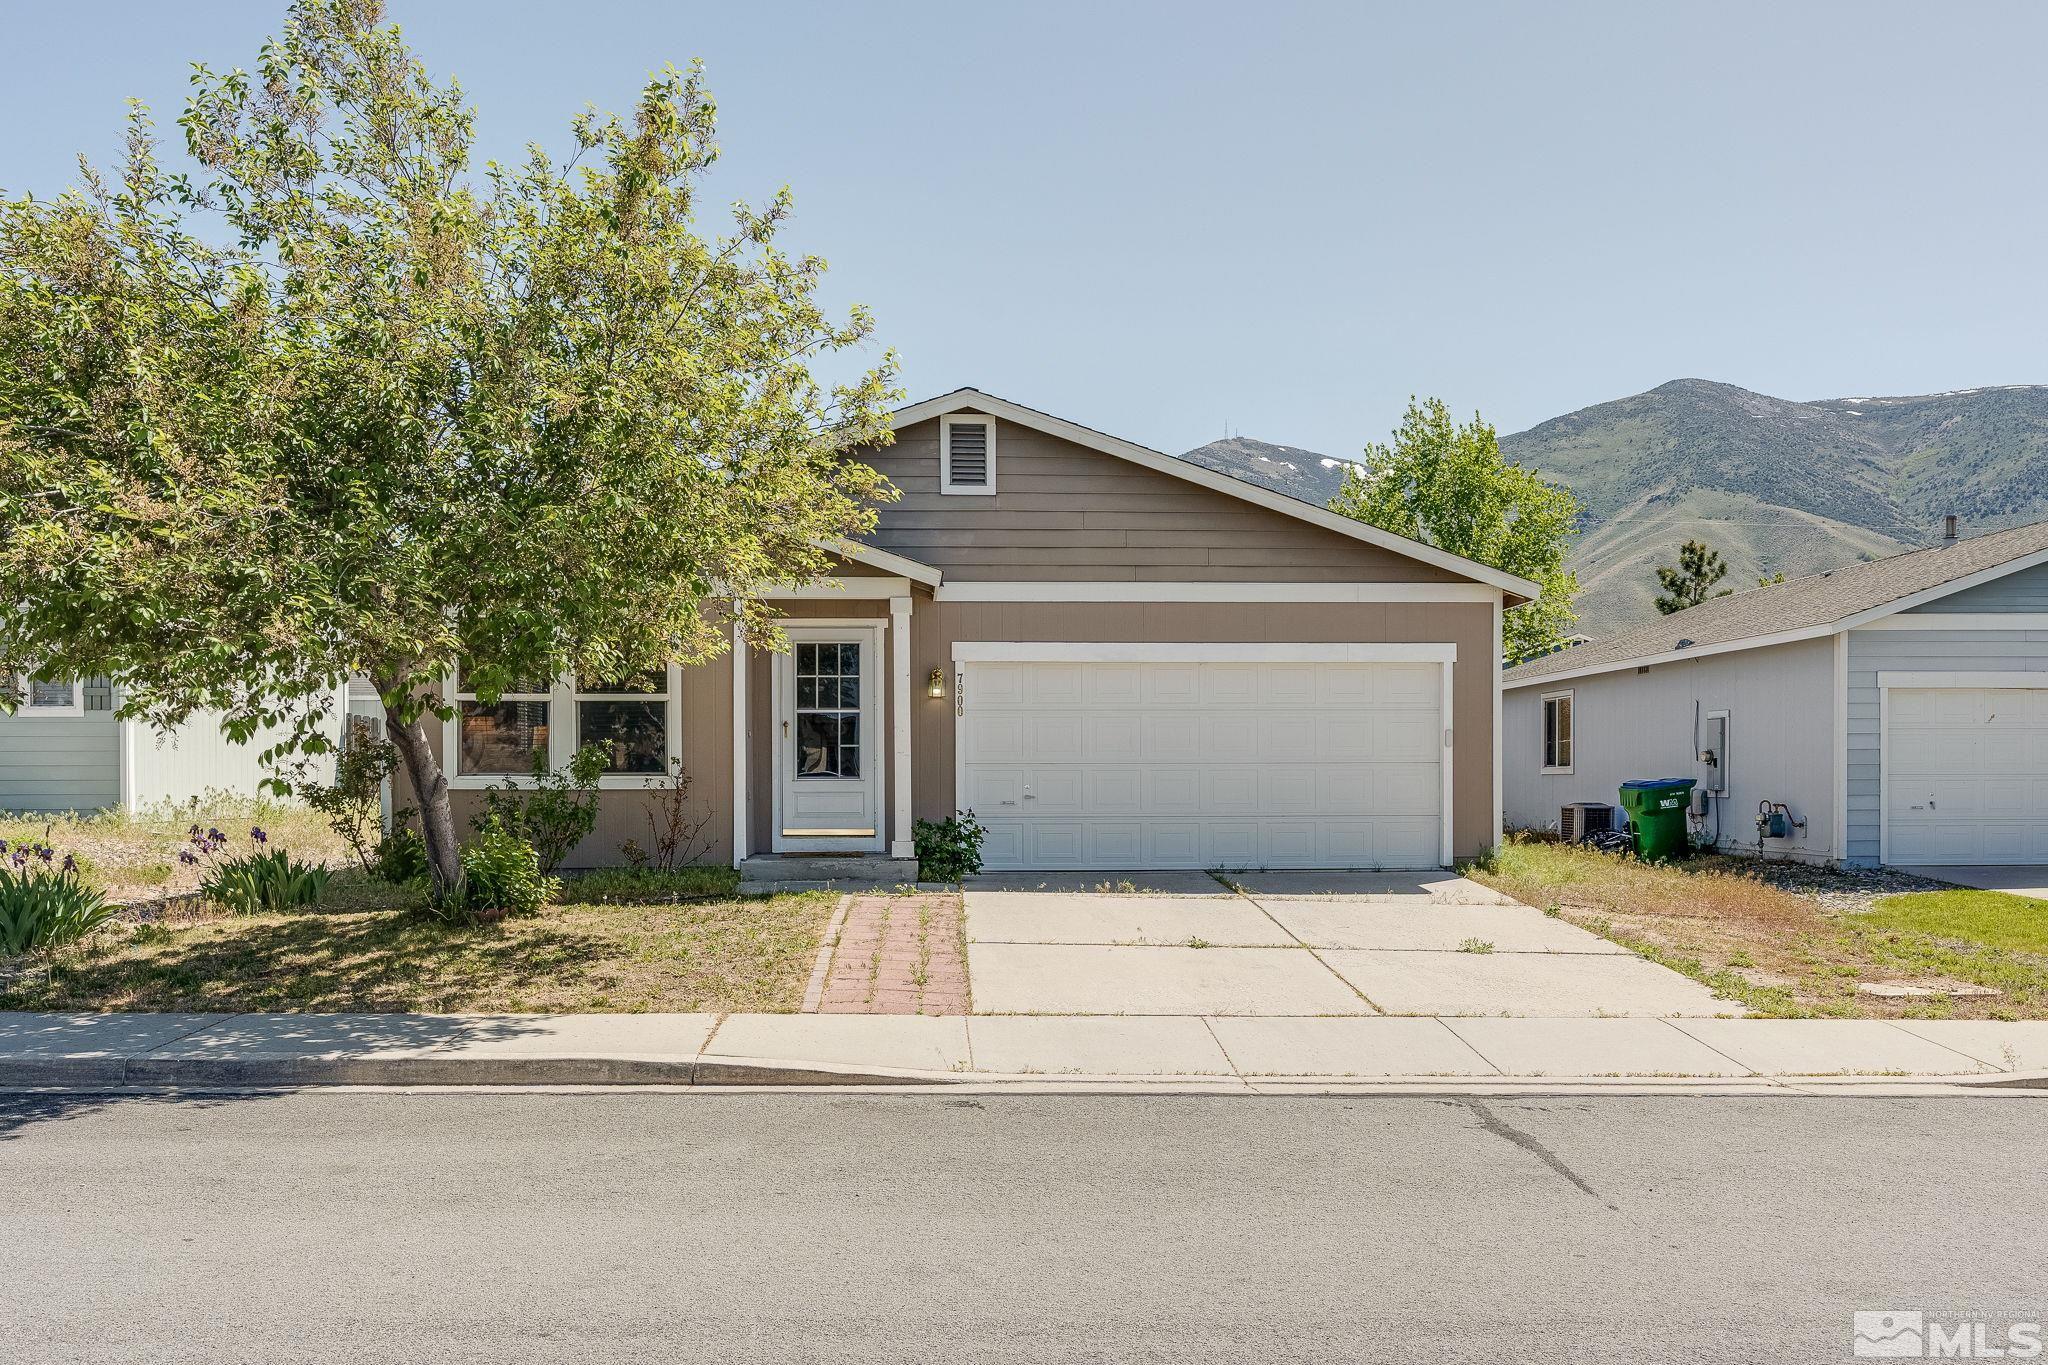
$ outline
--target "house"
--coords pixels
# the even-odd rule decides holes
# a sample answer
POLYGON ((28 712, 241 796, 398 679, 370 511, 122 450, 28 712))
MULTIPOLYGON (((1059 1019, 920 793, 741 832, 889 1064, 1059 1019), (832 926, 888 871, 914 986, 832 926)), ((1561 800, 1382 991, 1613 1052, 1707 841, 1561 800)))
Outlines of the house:
MULTIPOLYGON (((260 732, 250 744, 236 744, 220 733, 218 712, 201 712, 165 732, 144 721, 117 717, 117 686, 105 678, 55 679, 13 676, 1 679, 20 703, 12 715, 0 714, 0 812, 48 813, 116 810, 134 813, 166 804, 181 804, 219 793, 253 797, 268 774, 259 761, 262 751, 283 735, 283 730, 260 732)), ((331 771, 332 758, 317 761, 312 776, 331 771)), ((337 739, 341 724, 338 713, 332 717, 337 739)))
POLYGON ((1535 595, 1530 582, 985 392, 965 388, 897 411, 893 445, 859 453, 901 490, 865 544, 842 544, 836 578, 773 597, 790 641, 786 653, 746 649, 622 685, 559 679, 487 705, 452 689, 457 714, 436 735, 463 826, 477 808, 479 790, 526 771, 537 747, 557 762, 594 740, 613 746, 615 771, 602 780, 598 827, 569 865, 619 862, 621 843, 649 839, 651 775, 672 758, 688 769, 697 810, 717 812, 707 856, 749 866, 812 854, 864 855, 878 876, 910 874, 913 821, 971 808, 986 827, 989 870, 1440 866, 1498 838, 1496 722, 1500 612, 1535 595))
POLYGON ((1695 819, 1719 848, 1863 866, 2048 863, 2048 522, 1933 546, 1712 600, 1621 633, 1521 664, 1504 674, 1505 809, 1511 827, 1555 827, 1564 803, 1615 800, 1621 780, 1694 776, 1713 794, 1695 819), (1756 826, 1763 805, 1783 805, 1791 823, 1778 838, 1756 826))

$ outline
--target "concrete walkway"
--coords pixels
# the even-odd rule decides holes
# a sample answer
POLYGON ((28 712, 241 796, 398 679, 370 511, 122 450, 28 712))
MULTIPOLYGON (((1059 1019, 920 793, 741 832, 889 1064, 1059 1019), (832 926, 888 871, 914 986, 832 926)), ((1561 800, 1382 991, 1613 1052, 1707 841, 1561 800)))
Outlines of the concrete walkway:
POLYGON ((1239 1090, 1394 1083, 1422 1087, 1547 1083, 1774 1086, 1823 1080, 2037 1085, 2048 1096, 2048 1022, 1570 1018, 734 1015, 431 1016, 409 1015, 0 1014, 0 1085, 92 1088, 144 1086, 736 1084, 1043 1083, 1054 1081, 1155 1088, 1162 1082, 1239 1090))

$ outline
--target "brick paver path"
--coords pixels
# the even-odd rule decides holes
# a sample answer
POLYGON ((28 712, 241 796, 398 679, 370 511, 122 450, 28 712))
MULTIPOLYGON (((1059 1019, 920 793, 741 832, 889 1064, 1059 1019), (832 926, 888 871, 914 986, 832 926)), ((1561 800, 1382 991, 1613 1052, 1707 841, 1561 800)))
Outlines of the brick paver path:
POLYGON ((961 898, 950 893, 919 895, 855 895, 850 902, 819 1006, 820 1013, 960 1015, 968 1013, 969 1003, 961 898))

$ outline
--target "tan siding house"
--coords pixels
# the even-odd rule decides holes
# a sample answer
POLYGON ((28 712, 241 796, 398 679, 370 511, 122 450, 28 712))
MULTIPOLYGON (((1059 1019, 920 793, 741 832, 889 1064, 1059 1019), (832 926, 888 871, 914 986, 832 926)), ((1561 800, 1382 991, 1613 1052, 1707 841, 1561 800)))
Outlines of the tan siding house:
MULTIPOLYGON (((691 774, 693 798, 719 817, 710 857, 737 862, 789 856, 857 855, 881 865, 911 856, 912 821, 971 808, 991 832, 985 857, 991 870, 1438 866, 1497 839, 1498 614, 1535 594, 1528 582, 976 390, 963 390, 901 410, 894 445, 865 454, 899 490, 866 545, 848 546, 839 578, 776 599, 791 649, 751 650, 669 673, 666 692, 620 705, 691 774)), ((607 777, 599 826, 573 862, 616 863, 624 839, 648 840, 646 778, 607 777)), ((556 753, 574 752, 578 717, 615 725, 566 681, 524 703, 556 753)), ((450 771, 461 821, 495 775, 463 771, 461 754, 450 771)), ((444 748, 460 748, 464 725, 488 727, 495 718, 466 714, 446 726, 444 748)))

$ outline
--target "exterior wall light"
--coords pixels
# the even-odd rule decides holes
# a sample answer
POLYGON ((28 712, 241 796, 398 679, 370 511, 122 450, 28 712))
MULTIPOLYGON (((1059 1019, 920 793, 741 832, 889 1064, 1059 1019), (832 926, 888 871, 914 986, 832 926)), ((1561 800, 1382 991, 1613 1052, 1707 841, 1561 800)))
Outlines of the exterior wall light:
POLYGON ((943 699, 946 695, 946 682, 943 669, 934 668, 929 675, 927 687, 927 696, 943 699))

